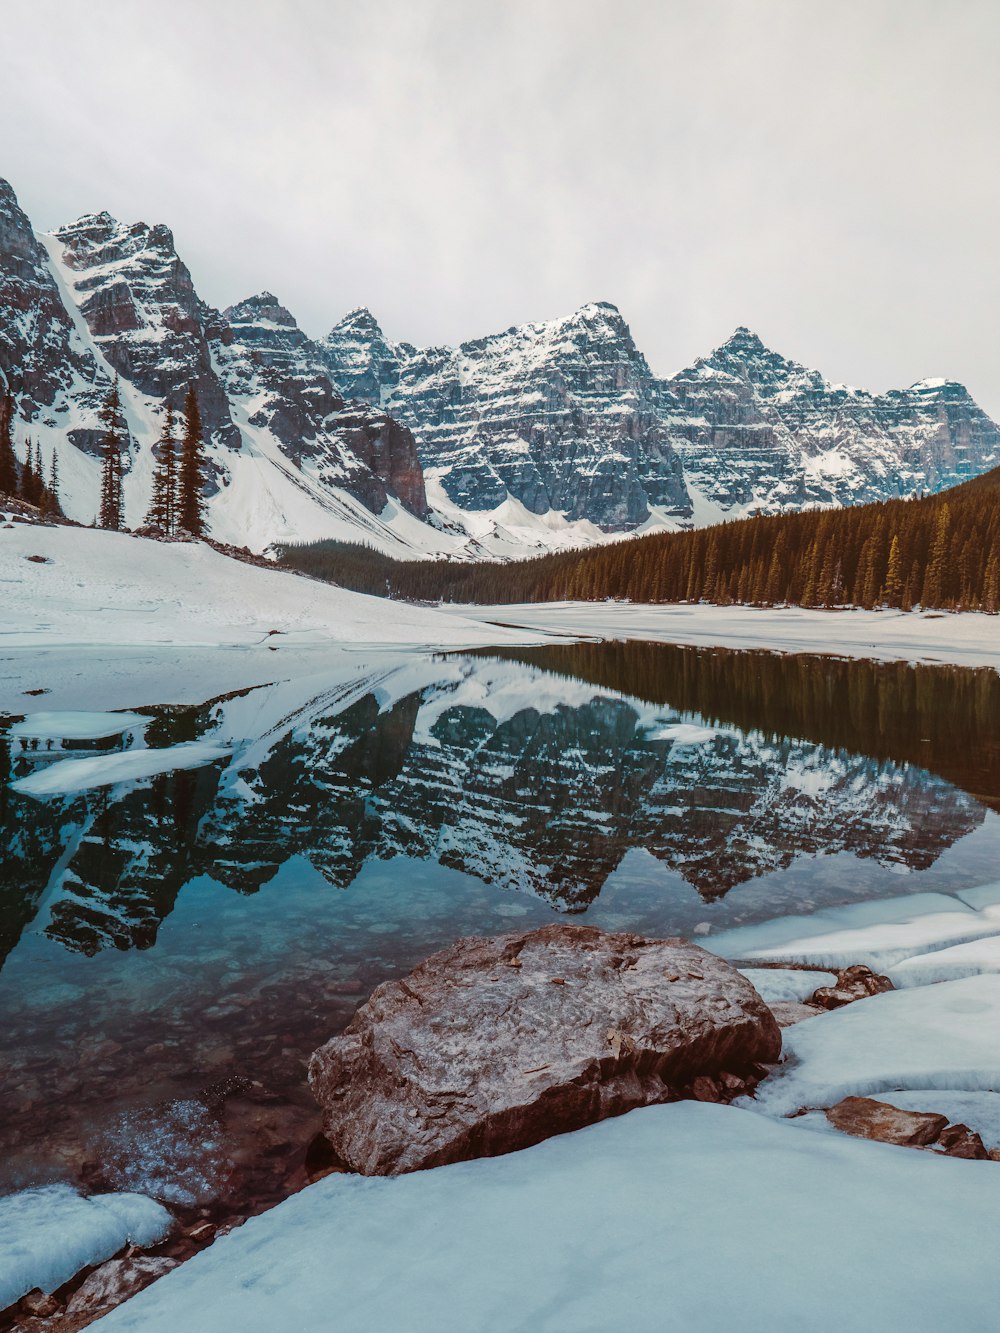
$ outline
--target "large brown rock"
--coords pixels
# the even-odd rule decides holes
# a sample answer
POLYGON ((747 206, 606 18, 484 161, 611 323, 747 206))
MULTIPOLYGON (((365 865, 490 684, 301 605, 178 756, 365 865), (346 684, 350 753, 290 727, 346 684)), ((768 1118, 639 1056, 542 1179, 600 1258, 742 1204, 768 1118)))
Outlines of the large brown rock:
POLYGON ((825 1111, 828 1120, 840 1131, 857 1136, 898 1145, 920 1147, 934 1143, 948 1124, 947 1117, 935 1113, 906 1111, 870 1098, 851 1096, 825 1111))
POLYGON ((347 1029, 313 1054, 308 1075, 313 1090, 324 1111, 324 1129, 336 1153, 349 1167, 364 1174, 393 1174, 515 1150, 637 1107, 669 1100, 702 1076, 752 1073, 755 1064, 777 1061, 782 1043, 776 1021, 751 984, 726 962, 692 944, 557 924, 526 933, 462 940, 428 959, 403 980, 382 984, 356 1014, 347 1029))

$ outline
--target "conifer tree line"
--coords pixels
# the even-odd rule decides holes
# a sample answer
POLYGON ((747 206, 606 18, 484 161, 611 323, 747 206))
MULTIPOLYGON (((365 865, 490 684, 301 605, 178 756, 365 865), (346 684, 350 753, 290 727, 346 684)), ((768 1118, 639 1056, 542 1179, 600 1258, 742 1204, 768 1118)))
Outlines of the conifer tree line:
MULTIPOLYGON (((154 449, 155 461, 150 503, 144 526, 166 537, 184 533, 196 537, 204 536, 205 521, 203 491, 204 441, 199 408, 194 386, 189 386, 179 436, 176 432, 173 409, 167 404, 160 435, 154 449)), ((102 444, 102 478, 98 526, 112 530, 121 530, 124 526, 123 474, 125 453, 128 446, 128 433, 116 380, 103 404, 101 418, 104 429, 102 444)))
POLYGON ((749 518, 688 532, 658 534, 504 564, 439 561, 399 562, 365 547, 332 542, 287 547, 278 553, 283 564, 356 590, 412 600, 494 603, 615 599, 655 603, 706 602, 722 604, 933 608, 1000 612, 1000 468, 933 496, 838 509, 749 518))
POLYGON ((26 457, 24 463, 19 463, 13 445, 14 398, 8 391, 0 400, 0 496, 17 499, 40 510, 43 517, 63 517, 59 497, 58 459, 55 449, 51 453, 47 470, 44 464, 40 445, 29 438, 26 445, 26 457))

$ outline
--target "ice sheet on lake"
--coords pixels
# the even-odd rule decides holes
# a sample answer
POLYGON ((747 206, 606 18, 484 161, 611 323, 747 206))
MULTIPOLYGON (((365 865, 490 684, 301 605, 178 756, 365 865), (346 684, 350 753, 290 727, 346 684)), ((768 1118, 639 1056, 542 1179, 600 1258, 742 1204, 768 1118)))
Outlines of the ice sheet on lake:
POLYGON ((806 969, 756 968, 739 969, 753 985, 763 1000, 768 1004, 780 1002, 805 1000, 821 987, 832 986, 836 981, 836 975, 832 972, 806 969))
POLYGON ((160 749, 146 749, 60 760, 12 783, 13 790, 35 796, 64 795, 177 770, 198 767, 228 756, 230 752, 224 747, 203 742, 190 742, 160 749))
POLYGON ((36 712, 28 715, 10 728, 9 735, 13 737, 36 739, 56 739, 79 740, 98 739, 118 735, 127 729, 150 722, 150 717, 132 712, 61 711, 57 712, 36 712))
POLYGON ((158 1203, 142 1195, 127 1193, 107 1194, 85 1198, 67 1185, 57 1185, 28 1190, 0 1199, 0 1309, 4 1309, 36 1286, 48 1292, 62 1285, 83 1267, 104 1261, 129 1242, 142 1246, 154 1244, 168 1233, 172 1220, 169 1212, 158 1203))
POLYGON ((878 1333, 938 1333, 945 1328, 992 1329, 1000 1296, 1000 1268, 970 1255, 970 1238, 995 1234, 1000 1222, 1000 1193, 992 1167, 839 1136, 815 1133, 733 1108, 687 1102, 644 1109, 509 1155, 386 1179, 332 1175, 237 1229, 104 1318, 100 1333, 167 1333, 206 1327, 214 1315, 241 1333, 332 1327, 355 1333, 467 1333, 521 1329, 547 1333, 628 1328, 634 1333, 692 1329, 702 1333, 763 1333, 808 1328, 811 1333, 839 1333, 855 1311, 878 1333), (928 1262, 928 1220, 933 1213, 933 1262, 928 1262))
POLYGON ((1000 1090, 1000 975, 983 975, 921 988, 886 992, 793 1025, 783 1031, 785 1063, 759 1086, 754 1106, 767 1114, 789 1115, 804 1107, 829 1107, 848 1095, 879 1096, 889 1091, 922 1088, 1000 1090))
POLYGON ((692 723, 675 723, 653 729, 646 733, 646 741, 671 741, 677 746, 683 746, 703 743, 713 739, 718 734, 716 729, 697 725, 692 723))
POLYGON ((888 967, 915 954, 1000 932, 1000 917, 976 910, 967 903, 945 894, 921 893, 883 900, 858 903, 810 914, 783 917, 722 932, 704 945, 721 956, 734 959, 800 962, 808 965, 839 968, 862 962, 876 969, 888 967))
MULTIPOLYGON (((894 985, 900 988, 926 985, 986 973, 1000 973, 1000 934, 998 934, 905 959, 889 968, 887 972, 894 985)), ((1000 930, 1000 923, 996 923, 996 929, 1000 930)))

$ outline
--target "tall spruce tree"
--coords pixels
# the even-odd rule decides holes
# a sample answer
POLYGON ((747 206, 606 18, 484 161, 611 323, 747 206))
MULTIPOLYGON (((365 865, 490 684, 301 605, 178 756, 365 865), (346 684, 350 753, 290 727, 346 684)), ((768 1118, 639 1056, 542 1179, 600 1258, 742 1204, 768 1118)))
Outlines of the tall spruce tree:
POLYGON ((204 536, 203 459, 204 444, 200 412, 193 384, 188 391, 185 404, 179 475, 179 502, 177 520, 177 527, 195 537, 204 536))
POLYGON ((12 434, 14 407, 13 396, 6 391, 0 402, 0 494, 12 497, 17 496, 18 486, 18 467, 12 441, 12 434))
POLYGON ((100 527, 111 530, 121 530, 124 522, 122 448, 123 428, 120 395, 116 378, 101 409, 101 419, 105 429, 102 445, 102 477, 100 507, 98 522, 100 527))
POLYGON ((59 479, 58 458, 56 449, 53 447, 50 465, 49 491, 52 498, 54 513, 58 516, 63 516, 59 492, 60 484, 59 479))
POLYGON ((176 532, 178 524, 178 484, 176 448, 174 436, 174 421, 172 409, 168 404, 160 437, 157 444, 157 459, 154 473, 150 506, 147 517, 147 524, 166 536, 171 536, 176 532))

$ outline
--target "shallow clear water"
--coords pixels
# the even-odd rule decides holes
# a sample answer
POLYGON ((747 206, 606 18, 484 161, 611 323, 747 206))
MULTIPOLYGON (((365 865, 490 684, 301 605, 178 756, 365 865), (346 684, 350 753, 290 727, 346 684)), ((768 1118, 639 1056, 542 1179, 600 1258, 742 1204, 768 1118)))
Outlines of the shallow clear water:
POLYGON ((309 1053, 348 1020, 374 987, 461 935, 530 928, 560 913, 603 928, 701 936, 732 925, 843 902, 932 889, 948 892, 997 877, 1000 843, 1000 700, 996 674, 634 644, 528 649, 514 656, 410 656, 357 680, 347 674, 262 686, 192 708, 159 708, 117 730, 77 716, 39 726, 1 718, 0 771, 0 1192, 53 1179, 148 1190, 172 1203, 247 1210, 302 1182, 304 1148, 320 1125, 304 1079, 309 1053), (97 757, 202 744, 192 768, 82 789, 40 773, 87 762, 90 783, 102 781, 97 757))

